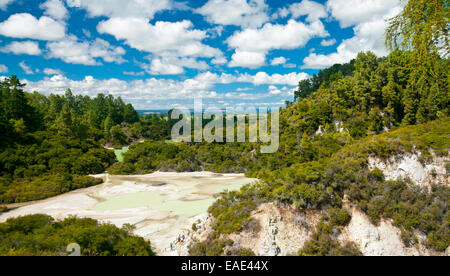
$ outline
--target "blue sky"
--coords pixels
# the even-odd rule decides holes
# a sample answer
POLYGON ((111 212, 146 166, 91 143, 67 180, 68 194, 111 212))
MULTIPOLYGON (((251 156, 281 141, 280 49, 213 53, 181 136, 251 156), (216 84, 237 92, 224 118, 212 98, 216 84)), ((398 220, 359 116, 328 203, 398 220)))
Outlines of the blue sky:
POLYGON ((37 91, 44 94, 62 93, 69 87, 76 94, 95 96, 98 92, 121 97, 139 109, 165 109, 180 105, 190 106, 195 98, 203 98, 204 102, 222 107, 253 104, 261 106, 271 106, 282 105, 285 100, 292 100, 296 84, 321 69, 337 63, 349 62, 360 51, 372 51, 381 56, 387 54, 384 44, 383 35, 386 19, 396 15, 402 9, 398 0, 287 0, 283 1, 265 0, 199 0, 193 1, 153 0, 0 0, 0 78, 16 73, 26 84, 28 91, 37 91))

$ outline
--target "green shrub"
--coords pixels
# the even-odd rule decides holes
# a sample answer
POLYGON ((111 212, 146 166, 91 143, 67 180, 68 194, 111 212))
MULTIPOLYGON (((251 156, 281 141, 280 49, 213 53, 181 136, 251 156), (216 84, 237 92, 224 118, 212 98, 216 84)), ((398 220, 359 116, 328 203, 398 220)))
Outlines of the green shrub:
POLYGON ((109 224, 101 224, 94 220, 88 219, 68 218, 62 221, 55 221, 51 217, 44 215, 32 215, 13 219, 9 219, 4 223, 0 223, 0 256, 66 256, 70 253, 66 251, 68 245, 74 243, 80 245, 82 256, 154 256, 155 254, 152 249, 150 243, 139 237, 132 235, 127 227, 121 229, 109 224))

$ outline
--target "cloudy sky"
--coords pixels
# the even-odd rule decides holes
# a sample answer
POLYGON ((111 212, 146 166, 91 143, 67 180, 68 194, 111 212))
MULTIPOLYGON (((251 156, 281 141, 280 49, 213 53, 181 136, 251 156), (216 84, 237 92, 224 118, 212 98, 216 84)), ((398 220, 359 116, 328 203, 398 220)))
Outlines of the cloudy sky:
POLYGON ((121 97, 141 110, 165 109, 178 105, 191 105, 193 98, 202 97, 205 102, 223 106, 247 105, 251 103, 261 105, 281 105, 286 100, 291 100, 297 83, 322 69, 337 63, 345 63, 354 58, 358 52, 370 50, 380 56, 387 55, 383 37, 387 19, 397 14, 401 8, 398 0, 185 0, 0 0, 0 78, 14 74, 27 83, 27 90, 45 94, 62 93, 69 87, 76 94, 96 96, 99 92, 121 97))

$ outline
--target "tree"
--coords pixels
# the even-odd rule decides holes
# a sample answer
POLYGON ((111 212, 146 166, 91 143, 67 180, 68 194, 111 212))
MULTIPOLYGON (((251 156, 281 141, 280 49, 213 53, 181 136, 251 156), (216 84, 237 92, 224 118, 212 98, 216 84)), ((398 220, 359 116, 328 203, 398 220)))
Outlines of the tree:
POLYGON ((295 101, 305 98, 310 95, 313 91, 312 84, 310 79, 306 79, 299 82, 299 85, 298 90, 295 91, 295 101))
POLYGON ((129 104, 125 106, 124 111, 124 121, 131 124, 135 123, 139 121, 139 115, 136 110, 135 110, 131 104, 129 104))
POLYGON ((448 59, 450 52, 450 47, 448 30, 449 22, 449 4, 448 0, 409 0, 400 14, 389 21, 389 26, 386 31, 386 45, 392 50, 398 49, 410 51, 412 54, 410 62, 407 66, 412 69, 411 71, 407 93, 404 98, 405 111, 404 124, 412 124, 416 122, 424 122, 437 118, 440 106, 449 104, 449 81, 448 59), (443 57, 444 63, 443 68, 439 66, 443 57))
POLYGON ((450 53, 449 35, 448 23, 449 25, 449 4, 448 0, 409 0, 401 13, 389 21, 389 26, 386 32, 386 44, 392 50, 400 48, 404 50, 412 50, 416 51, 418 55, 425 59, 431 55, 436 57, 440 55, 448 57, 450 53))

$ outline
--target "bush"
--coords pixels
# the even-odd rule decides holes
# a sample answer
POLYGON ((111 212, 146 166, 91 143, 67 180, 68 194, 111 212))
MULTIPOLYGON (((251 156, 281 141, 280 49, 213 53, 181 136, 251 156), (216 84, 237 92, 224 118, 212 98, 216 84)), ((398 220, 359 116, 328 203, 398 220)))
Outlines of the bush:
POLYGON ((33 215, 10 219, 0 225, 0 256, 68 256, 66 249, 70 243, 76 243, 80 245, 82 256, 155 256, 150 244, 142 238, 132 235, 126 227, 121 229, 109 224, 101 224, 94 220, 88 219, 68 218, 62 221, 56 221, 51 217, 44 215, 33 215))
POLYGON ((206 241, 201 242, 190 245, 189 250, 189 255, 192 256, 223 256, 225 255, 224 251, 224 247, 233 245, 233 242, 231 240, 227 240, 215 239, 216 238, 210 236, 206 241))

